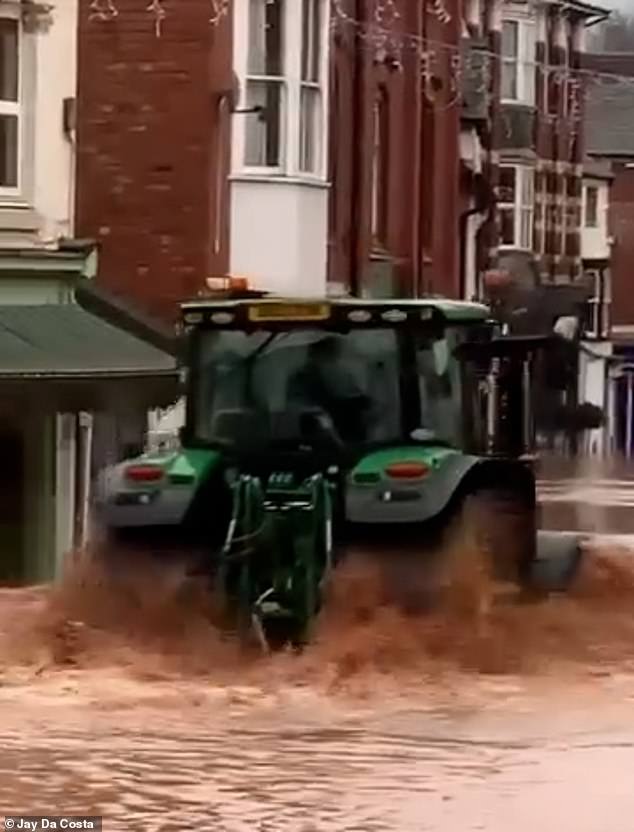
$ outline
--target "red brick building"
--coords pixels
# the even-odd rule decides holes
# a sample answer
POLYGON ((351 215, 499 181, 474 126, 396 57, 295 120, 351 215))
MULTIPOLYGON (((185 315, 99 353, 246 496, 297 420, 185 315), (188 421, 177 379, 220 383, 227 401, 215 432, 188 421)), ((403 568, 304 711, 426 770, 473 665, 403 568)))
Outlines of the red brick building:
POLYGON ((78 152, 77 181, 77 234, 97 239, 100 244, 100 281, 109 289, 158 315, 172 316, 179 300, 202 289, 206 275, 225 272, 228 264, 228 228, 227 183, 232 80, 230 15, 223 16, 217 25, 211 25, 209 0, 179 0, 178 7, 163 20, 159 38, 154 25, 157 20, 147 9, 147 0, 126 0, 122 2, 80 3, 77 128, 78 152))
POLYGON ((584 48, 586 28, 605 17, 606 13, 596 6, 576 0, 541 4, 496 0, 489 0, 482 12, 480 30, 484 32, 491 57, 489 119, 483 140, 487 150, 486 172, 489 184, 496 194, 496 205, 482 231, 479 258, 480 269, 500 267, 508 271, 517 288, 530 289, 542 286, 569 284, 581 276, 580 240, 584 149, 583 122, 584 81, 578 72, 584 48))
POLYGON ((206 276, 239 272, 276 291, 321 292, 329 288, 375 294, 483 296, 482 276, 491 268, 507 268, 519 293, 541 287, 575 283, 581 272, 579 237, 582 201, 583 101, 578 75, 585 28, 604 12, 581 0, 542 4, 496 0, 275 0, 261 4, 238 0, 183 0, 165 12, 158 38, 151 10, 160 15, 161 2, 101 0, 82 5, 79 38, 77 217, 79 233, 101 242, 101 283, 157 313, 172 316, 178 300, 204 289, 206 276), (476 76, 475 106, 465 107, 465 90, 476 76), (478 151, 465 160, 465 135, 478 151))
POLYGON ((462 29, 461 4, 455 0, 421 3, 409 0, 390 2, 341 2, 337 4, 343 11, 334 30, 330 152, 330 279, 343 282, 355 292, 396 292, 407 296, 432 292, 456 297, 460 294, 458 219, 460 207, 460 165, 459 142, 461 94, 458 62, 462 29), (357 21, 354 25, 346 21, 345 14, 357 21))
POLYGON ((612 322, 617 328, 630 327, 634 336, 634 295, 631 290, 632 268, 634 261, 634 128, 634 54, 607 54, 586 55, 585 66, 599 74, 597 82, 590 88, 588 96, 588 123, 587 150, 592 157, 610 163, 613 177, 609 205, 609 228, 612 241, 611 254, 611 268, 612 322))
MULTIPOLYGON (((164 18, 158 38, 145 0, 108 1, 82 7, 79 36, 77 216, 79 234, 98 239, 101 248, 100 281, 106 287, 157 314, 171 316, 179 299, 203 290, 206 276, 226 273, 249 247, 248 229, 236 232, 235 204, 244 205, 243 184, 252 189, 246 203, 255 206, 262 197, 273 215, 285 216, 274 200, 300 183, 296 214, 317 186, 325 189, 324 238, 301 242, 311 260, 318 246, 328 251, 328 281, 351 291, 459 294, 459 149, 460 93, 455 65, 462 27, 458 0, 422 4, 416 0, 321 0, 321 26, 327 25, 319 47, 326 57, 320 117, 325 120, 323 177, 308 177, 292 163, 297 154, 292 143, 294 125, 272 105, 270 88, 264 113, 255 114, 249 84, 281 82, 292 100, 293 77, 275 74, 276 26, 294 27, 296 10, 278 0, 267 8, 265 50, 270 67, 253 81, 241 62, 249 37, 232 31, 232 21, 244 21, 246 2, 235 0, 233 11, 220 1, 214 7, 227 11, 210 24, 210 0, 184 0, 164 18), (287 161, 278 165, 245 166, 235 158, 236 147, 249 146, 256 128, 269 156, 281 133, 286 135, 287 161), (420 45, 427 40, 436 44, 432 49, 420 45)), ((315 228, 321 222, 308 207, 305 222, 315 228)), ((257 254, 259 228, 253 227, 253 254, 257 254)), ((287 49, 280 61, 292 63, 296 53, 287 49)), ((259 236, 271 238, 277 230, 272 226, 259 236)), ((282 237, 278 248, 294 245, 282 237)), ((301 271, 301 257, 293 267, 301 271)))

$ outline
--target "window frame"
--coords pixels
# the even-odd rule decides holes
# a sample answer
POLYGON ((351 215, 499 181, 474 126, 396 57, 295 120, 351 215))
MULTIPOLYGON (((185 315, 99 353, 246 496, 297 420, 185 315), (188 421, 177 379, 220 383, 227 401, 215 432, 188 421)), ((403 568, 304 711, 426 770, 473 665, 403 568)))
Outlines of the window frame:
POLYGON ((514 170, 514 201, 506 201, 499 199, 497 203, 497 209, 500 215, 502 211, 513 210, 513 221, 514 239, 513 243, 500 242, 499 249, 504 250, 532 251, 534 246, 535 202, 535 169, 531 166, 514 163, 502 163, 500 167, 500 173, 504 169, 514 170), (523 239, 523 227, 529 228, 528 239, 523 239), (531 196, 527 199, 526 194, 528 190, 531 196), (529 223, 524 223, 527 216, 529 223))
POLYGON ((505 16, 502 21, 500 48, 500 99, 502 104, 515 104, 536 107, 536 56, 537 26, 534 20, 517 15, 518 16, 505 16), (515 26, 517 32, 516 53, 513 57, 505 56, 503 44, 503 33, 505 25, 515 26), (509 65, 515 68, 516 88, 515 97, 505 96, 504 91, 504 71, 509 65))
POLYGON ((609 339, 611 334, 611 311, 612 295, 611 274, 609 269, 604 270, 593 268, 584 272, 584 276, 592 280, 592 293, 587 302, 588 306, 588 321, 585 328, 585 335, 598 340, 609 339))
MULTIPOLYGON (((234 63, 240 87, 240 102, 236 104, 239 112, 234 115, 232 174, 240 178, 271 179, 294 179, 319 184, 325 183, 327 178, 328 124, 328 54, 329 4, 327 0, 282 0, 282 63, 279 76, 259 75, 249 71, 251 16, 251 3, 258 0, 245 0, 236 5, 235 20, 234 63), (247 161, 248 138, 251 119, 259 118, 257 114, 243 111, 249 108, 248 86, 254 83, 279 83, 281 91, 280 114, 280 145, 279 164, 274 166, 253 164, 247 161), (317 42, 311 49, 310 64, 317 71, 304 73, 305 36, 304 10, 308 9, 309 16, 316 2, 318 10, 317 42), (307 95, 314 96, 315 102, 306 105, 307 95), (313 155, 313 164, 306 164, 307 156, 313 155), (307 118, 314 122, 307 133, 307 118)), ((314 28, 309 27, 309 33, 314 33, 314 28)))
POLYGON ((0 2, 0 19, 10 20, 16 22, 17 34, 17 68, 17 98, 16 102, 0 99, 0 116, 12 116, 17 119, 16 154, 16 186, 6 186, 0 185, 0 205, 14 203, 21 200, 25 189, 25 166, 26 162, 25 143, 25 124, 26 118, 25 95, 25 34, 20 9, 6 2, 0 2))

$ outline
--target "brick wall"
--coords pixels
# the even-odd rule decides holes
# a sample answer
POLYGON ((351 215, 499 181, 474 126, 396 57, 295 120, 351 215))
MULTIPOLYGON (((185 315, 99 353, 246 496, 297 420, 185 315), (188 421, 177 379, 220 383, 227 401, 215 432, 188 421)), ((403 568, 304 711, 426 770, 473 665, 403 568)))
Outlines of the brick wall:
POLYGON ((101 247, 99 281, 118 294, 126 297, 148 311, 170 320, 176 314, 178 302, 202 289, 205 277, 226 272, 228 236, 227 183, 230 107, 226 94, 232 89, 230 24, 226 18, 218 27, 211 26, 209 0, 182 0, 170 6, 159 38, 147 9, 147 0, 127 0, 118 3, 119 16, 109 21, 90 19, 89 3, 82 3, 79 30, 77 234, 98 239, 101 247))
MULTIPOLYGON (((455 85, 456 74, 448 51, 438 47, 430 64, 427 97, 418 82, 425 72, 418 52, 397 36, 403 32, 429 38, 430 42, 458 45, 460 28, 459 4, 454 0, 444 2, 452 16, 450 23, 443 23, 425 6, 414 0, 398 0, 400 18, 394 25, 395 38, 382 47, 370 38, 355 37, 355 28, 343 26, 335 32, 331 92, 330 178, 331 182, 329 279, 361 290, 371 256, 387 256, 394 260, 398 289, 405 296, 418 292, 432 292, 455 296, 459 293, 459 98, 455 85), (383 146, 380 235, 373 237, 371 232, 374 137, 374 107, 381 96, 388 116, 382 138, 383 146)), ((367 24, 361 31, 372 31, 374 3, 363 0, 348 0, 346 8, 350 16, 367 24)))
POLYGON ((634 169, 628 168, 622 163, 615 163, 614 168, 615 178, 612 185, 610 196, 609 219, 610 232, 614 239, 611 264, 612 278, 612 297, 611 316, 613 325, 634 325, 634 292, 632 291, 634 255, 634 169))

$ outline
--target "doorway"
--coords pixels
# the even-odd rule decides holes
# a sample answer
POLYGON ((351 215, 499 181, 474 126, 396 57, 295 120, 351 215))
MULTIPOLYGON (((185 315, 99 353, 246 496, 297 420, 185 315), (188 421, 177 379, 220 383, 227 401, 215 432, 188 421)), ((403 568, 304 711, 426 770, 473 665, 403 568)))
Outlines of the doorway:
POLYGON ((0 584, 13 585, 22 583, 24 579, 25 473, 25 452, 24 433, 23 428, 0 421, 0 584))

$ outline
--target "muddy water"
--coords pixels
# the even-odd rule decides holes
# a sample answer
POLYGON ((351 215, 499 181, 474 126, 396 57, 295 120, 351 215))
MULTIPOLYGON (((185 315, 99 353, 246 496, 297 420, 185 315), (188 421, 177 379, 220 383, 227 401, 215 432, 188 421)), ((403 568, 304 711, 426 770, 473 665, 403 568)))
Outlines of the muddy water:
POLYGON ((315 645, 303 655, 268 657, 238 648, 208 617, 208 602, 197 586, 184 584, 177 570, 144 568, 115 576, 78 563, 57 590, 4 591, 0 601, 0 812, 102 814, 106 830, 222 830, 226 832, 395 832, 473 830, 528 832, 631 832, 634 800, 630 774, 634 765, 634 559, 597 548, 571 597, 525 606, 485 584, 454 582, 441 609, 418 619, 377 603, 376 575, 366 568, 343 575, 315 634, 315 645))
POLYGON ((351 704, 337 707, 297 695, 254 705, 255 692, 244 691, 242 707, 219 698, 194 705, 186 695, 180 712, 175 705, 136 704, 134 717, 122 708, 103 713, 95 701, 73 707, 40 701, 39 713, 24 724, 24 705, 2 730, 0 803, 10 811, 104 814, 107 830, 199 829, 244 832, 253 830, 326 831, 441 830, 574 830, 582 832, 630 832, 634 797, 628 772, 634 757, 634 735, 624 711, 621 724, 583 712, 564 719, 561 726, 550 714, 543 722, 536 713, 522 715, 520 704, 500 701, 496 715, 477 710, 435 711, 410 705, 399 709, 387 703, 360 711, 351 704))

